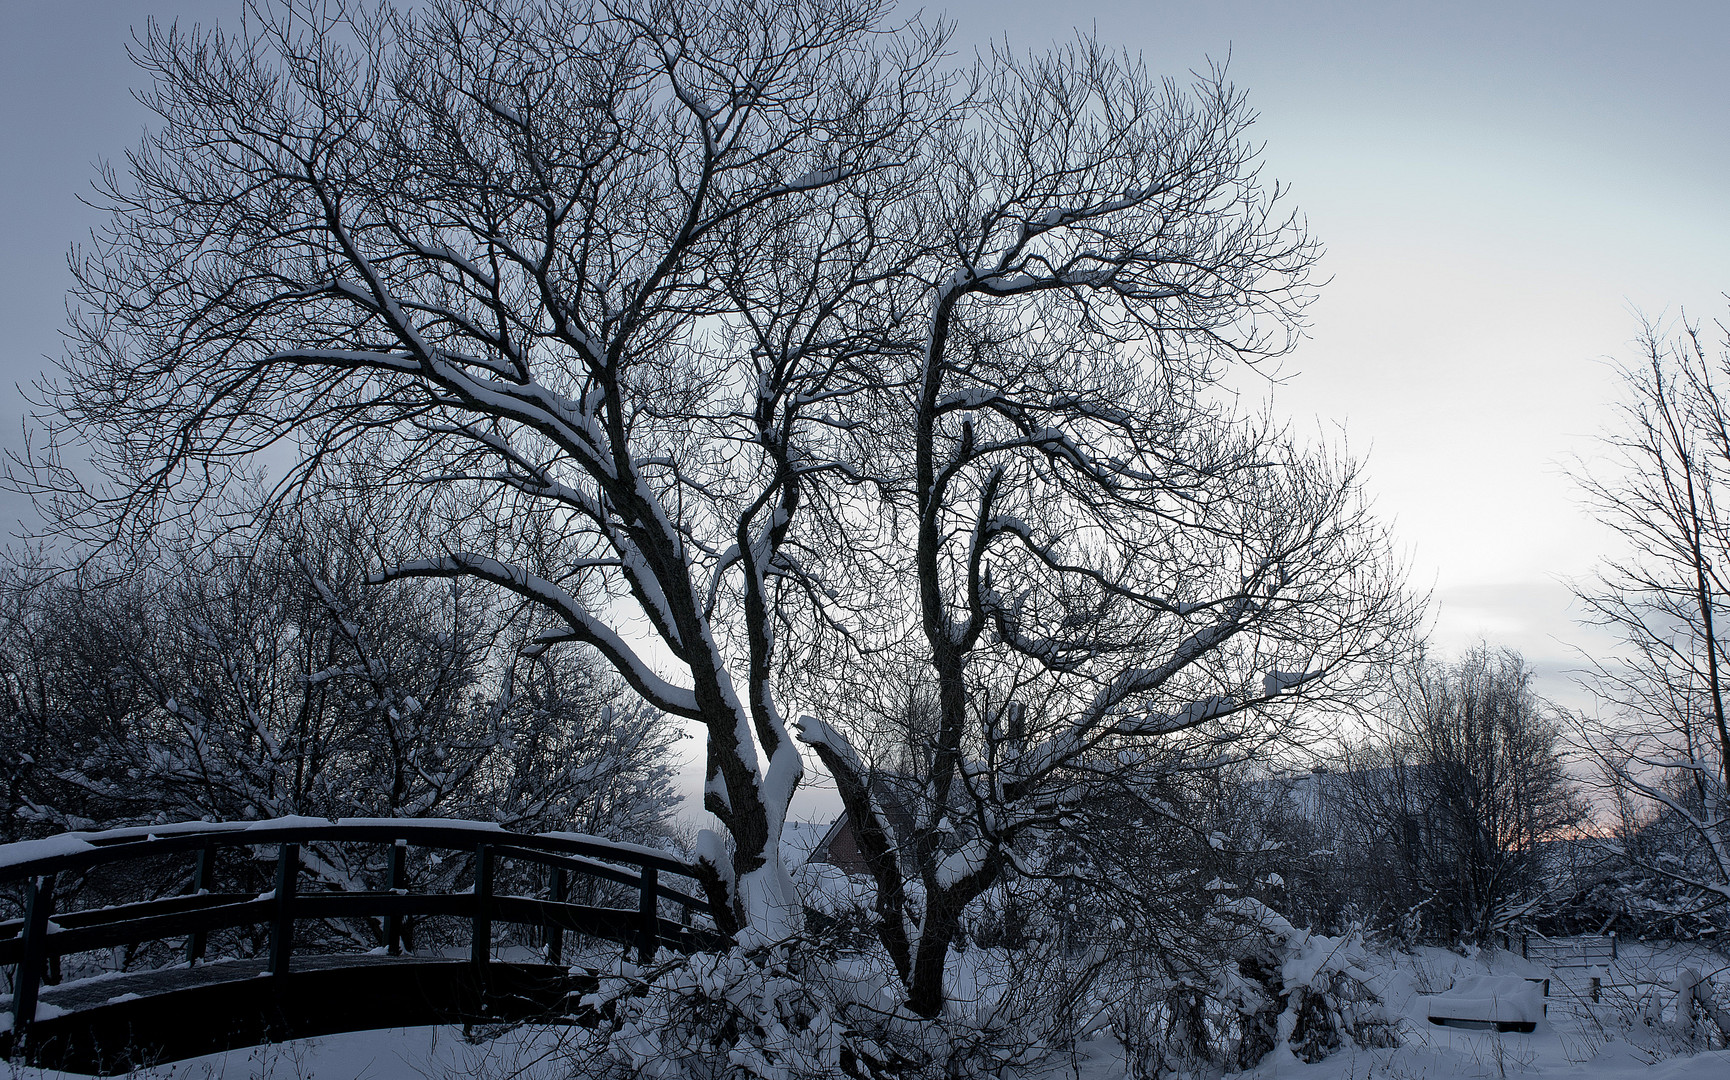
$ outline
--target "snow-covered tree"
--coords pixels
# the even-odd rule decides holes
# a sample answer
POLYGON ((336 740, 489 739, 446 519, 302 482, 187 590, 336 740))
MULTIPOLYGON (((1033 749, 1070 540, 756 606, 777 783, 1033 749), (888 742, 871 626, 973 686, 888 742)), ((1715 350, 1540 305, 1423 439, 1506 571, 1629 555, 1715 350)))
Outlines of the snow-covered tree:
MULTIPOLYGON (((381 575, 480 579, 540 608, 552 624, 540 643, 578 642, 599 652, 652 708, 701 726, 707 741, 705 804, 727 827, 702 848, 724 925, 776 939, 795 929, 798 907, 778 852, 781 821, 802 766, 770 687, 781 591, 804 583, 794 530, 828 531, 838 510, 825 492, 855 453, 845 398, 877 381, 881 339, 899 334, 885 299, 919 226, 902 207, 933 125, 951 109, 932 32, 881 33, 888 5, 736 0, 726 3, 437 0, 397 14, 367 0, 334 3, 255 3, 232 32, 152 27, 136 46, 158 125, 102 187, 114 219, 79 261, 77 346, 51 396, 56 440, 85 433, 111 485, 60 499, 57 517, 69 531, 143 527, 226 486, 245 464, 275 453, 274 493, 286 498, 333 463, 361 458, 420 511, 441 516, 420 553, 381 575)), ((36 474, 44 492, 65 490, 50 449, 36 474)))
MULTIPOLYGON (((860 821, 873 822, 868 754, 816 677, 899 641, 934 692, 938 718, 911 844, 927 901, 915 916, 894 872, 879 876, 886 944, 920 1013, 940 1007, 942 968, 961 908, 1004 871, 1021 836, 1060 827, 1086 779, 1120 771, 1118 754, 1197 763, 1286 727, 1296 706, 1350 693, 1362 663, 1382 660, 1409 617, 1349 464, 1304 450, 1270 424, 1226 416, 1215 389, 1225 366, 1279 354, 1296 331, 1315 248, 1257 171, 1242 98, 1216 73, 1187 91, 1090 42, 1027 60, 994 53, 957 72, 930 26, 891 26, 886 1, 435 0, 395 15, 370 3, 258 3, 236 33, 151 29, 137 46, 158 126, 101 187, 114 218, 79 261, 75 348, 46 403, 59 414, 32 478, 66 532, 107 538, 207 500, 254 464, 271 466, 275 502, 359 458, 425 528, 423 549, 378 576, 480 579, 539 609, 551 625, 535 644, 581 643, 597 651, 651 707, 700 726, 706 741, 705 805, 726 829, 699 842, 723 926, 757 943, 794 933, 800 907, 778 853, 782 819, 803 767, 780 703, 795 699, 816 715, 803 729, 860 821), (57 467, 61 442, 92 453, 108 484, 87 488, 57 467)), ((887 837, 864 828, 867 853, 882 866, 887 837)))
POLYGON ((239 820, 293 815, 480 818, 521 830, 572 829, 641 842, 662 833, 673 805, 670 745, 680 735, 664 717, 638 702, 603 665, 564 646, 527 659, 509 646, 523 634, 481 589, 464 583, 408 581, 368 588, 364 585, 380 535, 328 511, 309 522, 204 552, 166 552, 141 566, 110 566, 51 576, 14 569, 1 649, 10 708, 6 732, 33 741, 11 808, 14 822, 56 829, 191 819, 239 820))
POLYGON ((501 737, 496 767, 485 769, 492 815, 511 817, 527 828, 569 830, 596 836, 647 843, 666 834, 679 800, 673 784, 680 732, 664 715, 636 699, 595 659, 567 647, 508 662, 490 707, 496 711, 501 737))
POLYGON ((1622 371, 1621 423, 1603 439, 1604 458, 1576 476, 1596 515, 1626 540, 1626 548, 1605 560, 1595 580, 1575 586, 1587 622, 1608 631, 1621 645, 1614 655, 1591 661, 1586 681, 1600 703, 1600 716, 1580 721, 1576 741, 1596 767, 1605 802, 1619 814, 1619 838, 1606 847, 1645 874, 1687 894, 1694 914, 1714 910, 1720 927, 1730 898, 1730 686, 1730 447, 1730 346, 1713 347, 1704 331, 1689 325, 1672 339, 1649 325, 1642 339, 1642 356, 1622 371))
POLYGON ((131 665, 139 656, 136 637, 129 630, 139 621, 127 598, 114 591, 99 592, 63 581, 48 583, 55 569, 36 560, 6 566, 0 581, 0 669, 4 716, 0 724, 0 765, 5 771, 7 801, 0 827, 7 841, 127 819, 138 813, 151 796, 115 798, 115 789, 103 782, 110 774, 124 776, 126 763, 110 749, 127 742, 159 705, 149 688, 134 677, 131 665))
POLYGON ((801 731, 836 782, 877 885, 881 937, 921 1015, 940 1011, 944 967, 968 904, 1010 873, 1039 874, 1043 836, 1089 834, 1086 818, 1108 805, 1147 807, 1162 827, 1193 828, 1159 796, 1162 778, 1237 760, 1355 692, 1397 654, 1414 617, 1380 530, 1363 508, 1352 464, 1305 448, 1266 418, 1236 418, 1220 402, 1226 368, 1284 351, 1300 317, 1313 247, 1277 195, 1258 181, 1244 100, 1216 73, 1187 88, 1153 78, 1135 61, 1086 42, 1026 60, 996 54, 975 76, 970 122, 930 153, 928 251, 914 264, 924 288, 907 298, 908 345, 868 424, 882 433, 862 466, 879 484, 886 526, 847 555, 874 591, 876 623, 848 628, 861 658, 852 682, 824 696, 801 731), (900 705, 908 686, 921 696, 917 716, 900 705))

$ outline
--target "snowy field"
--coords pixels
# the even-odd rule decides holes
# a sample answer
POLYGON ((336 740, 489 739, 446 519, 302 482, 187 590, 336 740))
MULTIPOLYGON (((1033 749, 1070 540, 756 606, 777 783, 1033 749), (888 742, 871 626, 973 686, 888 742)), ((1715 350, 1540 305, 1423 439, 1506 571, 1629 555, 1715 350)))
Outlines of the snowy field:
MULTIPOLYGON (((1346 1049, 1312 1065, 1278 1049, 1242 1077, 1246 1080, 1430 1080, 1520 1077, 1590 1077, 1608 1080, 1730 1080, 1730 1051, 1698 1051, 1673 1008, 1678 978, 1688 969, 1714 979, 1721 1001, 1730 989, 1730 959, 1700 945, 1622 944, 1619 959, 1606 970, 1549 967, 1497 949, 1469 957, 1435 947, 1374 958, 1372 974, 1391 1011, 1401 1018, 1402 1046, 1384 1049, 1346 1049), (1440 1027, 1428 1022, 1432 1004, 1486 976, 1509 980, 1550 979, 1550 994, 1531 1034, 1440 1027), (1600 1000, 1590 998, 1590 975, 1600 977, 1600 1000)), ((454 1027, 430 1027, 332 1036, 199 1058, 132 1074, 141 1078, 205 1080, 221 1077, 258 1077, 276 1080, 400 1080, 508 1077, 517 1080, 549 1080, 572 1075, 557 1030, 523 1029, 489 1038, 454 1027)), ((1120 1050, 1107 1033, 1040 1069, 1013 1074, 1008 1080, 1119 1080, 1127 1074, 1120 1050)), ((71 1074, 14 1068, 16 1080, 70 1080, 71 1074)))

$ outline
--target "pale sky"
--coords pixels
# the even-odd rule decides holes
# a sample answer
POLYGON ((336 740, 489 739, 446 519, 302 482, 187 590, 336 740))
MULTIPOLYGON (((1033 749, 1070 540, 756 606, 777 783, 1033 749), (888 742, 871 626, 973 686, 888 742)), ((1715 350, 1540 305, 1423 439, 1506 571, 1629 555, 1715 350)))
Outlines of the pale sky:
POLYGON ((1305 3, 1103 3, 1080 9, 1023 0, 970 0, 948 6, 965 49, 995 37, 1023 50, 1068 37, 1082 20, 1103 40, 1143 54, 1152 68, 1178 76, 1228 55, 1230 75, 1259 113, 1264 175, 1285 183, 1326 251, 1309 337, 1289 359, 1275 405, 1301 423, 1341 426, 1353 453, 1367 458, 1368 489, 1409 553, 1415 584, 1435 589, 1434 643, 1454 653, 1480 638, 1520 648, 1540 671, 1541 694, 1584 705, 1566 672, 1591 638, 1575 626, 1563 577, 1583 577, 1616 539, 1583 514, 1563 467, 1576 455, 1589 456, 1617 391, 1608 361, 1629 356, 1641 316, 1721 318, 1730 268, 1730 3, 1305 3))
MULTIPOLYGON (((1730 4, 1644 2, 1118 2, 1071 8, 1045 0, 969 0, 926 8, 957 20, 956 48, 966 53, 994 38, 1022 51, 1072 37, 1078 22, 1176 77, 1230 55, 1230 75, 1258 112, 1264 177, 1284 183, 1326 251, 1309 337, 1288 361, 1275 406, 1307 428, 1338 429, 1367 465, 1368 489, 1408 553, 1416 585, 1435 589, 1434 640, 1444 653, 1484 638, 1521 649, 1540 671, 1540 692, 1567 703, 1584 703, 1566 675, 1587 636, 1574 625, 1563 577, 1584 575, 1616 539, 1583 515, 1562 466, 1574 455, 1589 455, 1615 392, 1608 361, 1629 356, 1640 316, 1721 318, 1730 278, 1730 4)), ((129 30, 151 16, 206 22, 234 17, 239 0, 0 0, 0 383, 5 445, 16 448, 23 404, 9 384, 33 380, 60 344, 67 249, 96 219, 78 200, 100 158, 121 156, 148 118, 127 94, 140 78, 124 57, 129 30)), ((23 508, 0 500, 8 521, 23 508)))

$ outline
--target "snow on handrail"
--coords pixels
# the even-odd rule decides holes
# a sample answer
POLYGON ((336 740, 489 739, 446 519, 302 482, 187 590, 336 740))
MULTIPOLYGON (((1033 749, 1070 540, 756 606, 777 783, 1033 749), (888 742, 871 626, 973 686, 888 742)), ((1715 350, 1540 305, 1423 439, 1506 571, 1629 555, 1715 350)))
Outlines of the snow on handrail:
POLYGON ((193 849, 207 842, 225 845, 271 844, 317 840, 337 842, 386 842, 400 838, 427 847, 466 848, 478 845, 488 835, 507 845, 558 854, 586 855, 636 866, 646 866, 687 877, 697 877, 696 867, 672 853, 642 845, 571 832, 516 833, 493 822, 438 818, 322 818, 298 815, 251 821, 193 821, 122 827, 97 831, 75 831, 44 838, 0 845, 0 882, 66 869, 82 868, 128 858, 193 849))

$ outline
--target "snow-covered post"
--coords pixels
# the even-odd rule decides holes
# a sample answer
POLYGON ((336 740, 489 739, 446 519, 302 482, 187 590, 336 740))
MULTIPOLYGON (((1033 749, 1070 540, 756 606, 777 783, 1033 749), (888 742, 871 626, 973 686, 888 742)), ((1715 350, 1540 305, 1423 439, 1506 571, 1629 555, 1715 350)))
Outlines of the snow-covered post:
POLYGON ((473 899, 470 962, 477 976, 484 982, 491 959, 495 853, 492 845, 482 843, 476 847, 474 879, 472 891, 473 899))
POLYGON ((294 943, 295 898, 300 870, 300 844, 291 842, 279 843, 270 929, 268 972, 274 976, 285 976, 289 971, 294 943))
MULTIPOLYGON (((546 927, 546 963, 556 966, 562 962, 565 930, 557 920, 564 917, 563 911, 555 911, 555 920, 546 927)), ((569 897, 569 872, 563 866, 553 868, 551 874, 549 899, 556 905, 567 904, 569 897)))
POLYGON ((26 887, 20 958, 15 968, 13 992, 12 1048, 15 1057, 25 1053, 30 1036, 29 1029, 35 1018, 40 987, 47 959, 47 938, 54 901, 55 874, 30 878, 26 887))
POLYGON ((647 965, 653 962, 660 940, 658 909, 658 871, 653 865, 643 865, 639 883, 639 909, 636 942, 639 963, 647 965))
MULTIPOLYGON (((408 881, 407 870, 407 841, 403 839, 393 841, 387 855, 387 889, 396 897, 406 897, 408 881)), ((392 913, 385 918, 385 942, 387 955, 394 956, 401 955, 403 950, 404 918, 400 913, 392 913)))
MULTIPOLYGON (((216 856, 216 850, 214 844, 206 844, 197 850, 190 888, 191 894, 195 896, 209 893, 216 856)), ((202 931, 193 931, 188 935, 185 951, 185 959, 188 966, 194 966, 203 958, 207 935, 202 931)))

